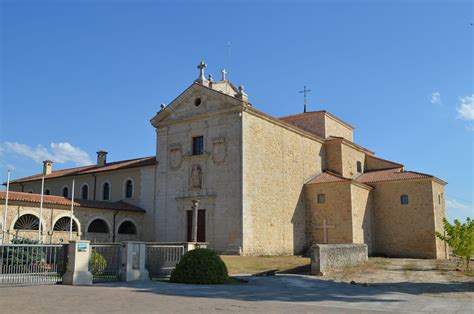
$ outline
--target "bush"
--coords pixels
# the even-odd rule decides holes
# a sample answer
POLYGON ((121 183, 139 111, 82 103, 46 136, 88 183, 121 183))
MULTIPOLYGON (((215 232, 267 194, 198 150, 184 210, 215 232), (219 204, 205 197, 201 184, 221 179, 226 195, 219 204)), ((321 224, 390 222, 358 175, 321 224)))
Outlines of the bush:
POLYGON ((195 249, 185 254, 174 270, 171 275, 170 281, 176 283, 199 284, 223 284, 229 282, 228 270, 225 264, 219 256, 214 251, 207 249, 195 249))
POLYGON ((92 251, 91 256, 91 273, 95 275, 101 274, 106 268, 107 266, 107 262, 105 257, 99 253, 95 251, 92 251))

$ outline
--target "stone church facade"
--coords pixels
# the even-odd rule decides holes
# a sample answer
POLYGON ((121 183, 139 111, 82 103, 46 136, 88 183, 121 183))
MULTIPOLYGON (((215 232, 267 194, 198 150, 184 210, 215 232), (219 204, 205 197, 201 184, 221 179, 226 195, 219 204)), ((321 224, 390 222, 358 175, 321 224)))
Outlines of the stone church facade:
MULTIPOLYGON (((445 182, 433 176, 405 170, 403 165, 376 157, 372 151, 353 142, 353 127, 326 111, 307 112, 280 118, 275 118, 256 109, 248 102, 248 97, 242 87, 236 88, 225 76, 219 81, 205 80, 202 65, 199 78, 167 106, 163 107, 150 121, 157 133, 156 156, 137 160, 112 163, 101 162, 99 153, 98 164, 73 170, 54 171, 45 175, 46 186, 54 187, 50 193, 60 195, 62 186, 74 178, 78 182, 89 182, 95 200, 111 202, 124 201, 143 209, 142 239, 152 241, 186 241, 191 240, 192 206, 198 200, 197 232, 199 241, 208 242, 211 248, 224 253, 256 255, 301 254, 313 243, 367 243, 370 254, 379 255, 430 258, 445 258, 445 246, 435 237, 434 232, 442 230, 442 220, 445 216, 444 186, 445 182), (128 178, 133 180, 134 197, 126 199, 126 190, 129 185, 128 178), (108 199, 103 199, 104 182, 108 182, 111 195, 108 199)), ((39 193, 41 175, 11 181, 11 190, 39 193)), ((74 191, 81 198, 80 189, 74 191)))

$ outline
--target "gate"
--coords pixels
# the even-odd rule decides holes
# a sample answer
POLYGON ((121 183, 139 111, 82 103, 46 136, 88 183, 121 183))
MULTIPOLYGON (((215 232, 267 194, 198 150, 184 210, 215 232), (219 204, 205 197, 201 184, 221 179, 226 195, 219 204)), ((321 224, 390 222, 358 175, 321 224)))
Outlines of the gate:
POLYGON ((66 262, 64 245, 21 244, 2 244, 0 247, 0 286, 34 285, 53 284, 62 282, 62 276, 66 268, 65 261, 66 262))
POLYGON ((146 267, 149 273, 151 279, 161 278, 170 276, 172 272, 181 259, 185 252, 185 249, 183 245, 172 245, 152 244, 148 244, 146 251, 146 267))
POLYGON ((93 276, 93 282, 97 282, 116 281, 120 280, 120 244, 91 244, 91 253, 89 269, 93 276))

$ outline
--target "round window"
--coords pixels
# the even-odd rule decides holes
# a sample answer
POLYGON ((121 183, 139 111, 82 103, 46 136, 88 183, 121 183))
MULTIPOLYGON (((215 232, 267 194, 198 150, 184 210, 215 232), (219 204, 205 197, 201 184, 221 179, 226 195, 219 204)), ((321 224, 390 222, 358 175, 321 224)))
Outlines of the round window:
POLYGON ((196 107, 200 105, 201 103, 201 97, 200 99, 199 97, 195 99, 194 104, 196 107))

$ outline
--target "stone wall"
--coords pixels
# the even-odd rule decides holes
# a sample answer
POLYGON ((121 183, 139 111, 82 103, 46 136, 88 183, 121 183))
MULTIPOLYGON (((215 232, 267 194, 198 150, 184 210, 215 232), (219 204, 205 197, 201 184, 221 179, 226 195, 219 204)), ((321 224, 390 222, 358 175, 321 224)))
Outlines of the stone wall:
POLYGON ((352 209, 351 186, 351 182, 336 182, 321 184, 307 185, 305 189, 306 197, 306 205, 310 219, 308 223, 308 237, 311 244, 320 243, 324 243, 324 231, 321 227, 325 220, 328 225, 333 226, 327 230, 327 243, 333 244, 344 243, 353 243, 352 216, 352 209), (318 203, 317 198, 318 194, 325 194, 325 203, 318 203))
POLYGON ((373 211, 372 190, 369 186, 361 185, 351 184, 352 215, 352 221, 353 243, 365 243, 368 247, 368 253, 372 255, 373 249, 373 211))
POLYGON ((368 155, 367 157, 366 155, 365 166, 366 170, 370 171, 372 170, 376 170, 389 169, 397 167, 402 167, 403 165, 393 162, 386 160, 373 156, 368 155))
MULTIPOLYGON (((443 223, 443 219, 446 217, 445 192, 444 186, 438 182, 432 180, 432 190, 434 202, 434 226, 435 230, 442 234, 444 230, 443 223)), ((447 249, 446 243, 438 238, 436 238, 436 258, 440 259, 449 258, 448 251, 448 247, 447 249)))
POLYGON ((368 254, 367 245, 363 244, 316 244, 311 247, 311 274, 316 275, 322 275, 332 269, 336 269, 356 265, 368 260, 368 254))
POLYGON ((335 140, 330 140, 325 143, 326 153, 326 160, 325 169, 326 169, 343 176, 347 178, 354 178, 361 174, 357 172, 357 161, 361 162, 362 173, 364 170, 365 159, 366 155, 364 151, 357 149, 340 139, 335 140))
POLYGON ((243 254, 261 254, 272 255, 301 253, 307 246, 305 231, 306 223, 303 185, 312 177, 321 172, 325 154, 322 143, 312 137, 281 125, 277 122, 254 114, 250 112, 243 112, 243 231, 244 237, 243 254))
MULTIPOLYGON (((73 232, 73 239, 77 239, 90 240, 100 242, 112 242, 114 237, 113 231, 115 226, 115 241, 118 242, 122 239, 139 240, 143 239, 143 213, 139 213, 126 211, 118 211, 92 208, 74 207, 74 219, 79 228, 79 232, 73 232), (95 233, 89 234, 87 231, 88 225, 96 219, 101 219, 105 221, 109 228, 109 233, 103 233, 99 234, 95 233), (135 224, 138 233, 135 235, 118 235, 118 229, 123 221, 130 221, 135 224)), ((45 243, 60 243, 69 241, 69 231, 54 231, 54 225, 61 217, 70 217, 70 207, 59 205, 44 204, 42 215, 42 231, 41 240, 45 243)), ((6 229, 10 235, 14 235, 23 238, 38 240, 38 230, 14 230, 15 223, 20 216, 27 214, 31 214, 37 217, 40 216, 39 204, 25 202, 9 201, 6 229)), ((5 204, 0 204, 0 219, 2 225, 4 217, 5 204)))
MULTIPOLYGON (((147 166, 113 171, 99 172, 94 175, 85 175, 61 177, 57 178, 45 179, 44 189, 49 189, 52 195, 62 196, 62 191, 64 187, 68 187, 70 199, 72 191, 72 180, 75 179, 75 191, 74 195, 75 199, 81 198, 81 187, 87 184, 89 193, 88 200, 103 200, 102 195, 102 187, 105 182, 109 182, 110 186, 110 201, 117 201, 125 199, 125 182, 130 178, 133 183, 133 197, 126 199, 127 202, 137 206, 143 205, 143 201, 140 197, 141 193, 141 174, 153 171, 154 166, 147 166)), ((30 182, 11 184, 11 191, 26 192, 32 191, 37 194, 41 194, 41 180, 30 182)), ((141 207, 148 210, 153 208, 151 207, 147 208, 141 207)))
POLYGON ((436 258, 443 257, 444 251, 435 236, 434 231, 442 231, 441 219, 444 215, 444 204, 435 211, 435 204, 438 200, 437 193, 443 191, 443 187, 437 184, 437 191, 433 193, 433 180, 429 179, 411 180, 380 182, 371 184, 375 187, 373 192, 374 200, 375 254, 397 257, 428 258, 436 258), (401 195, 408 195, 409 201, 408 205, 402 205, 400 199, 401 195))
POLYGON ((328 170, 341 175, 343 174, 343 168, 342 145, 340 142, 332 141, 327 141, 324 146, 325 146, 325 155, 326 153, 325 159, 324 170, 328 170))
POLYGON ((205 235, 210 248, 225 253, 238 253, 242 246, 242 176, 241 155, 242 123, 240 114, 237 110, 241 108, 235 99, 194 85, 179 102, 171 105, 175 110, 170 116, 157 123, 157 160, 158 158, 156 192, 155 217, 153 229, 154 241, 167 242, 183 242, 187 240, 187 210, 192 210, 192 199, 200 200, 199 209, 205 209, 206 230, 205 235), (204 154, 192 156, 192 139, 196 136, 204 136, 204 154), (201 168, 202 184, 201 188, 192 188, 191 175, 195 166, 201 168), (194 103, 197 97, 201 98, 201 103, 197 108, 194 103))
POLYGON ((354 148, 343 142, 341 147, 342 153, 342 165, 343 170, 342 175, 348 178, 354 178, 358 176, 364 172, 365 156, 366 156, 365 152, 354 148), (357 161, 361 161, 362 173, 357 172, 357 161))
POLYGON ((352 142, 353 140, 353 129, 336 118, 332 115, 326 112, 325 117, 325 133, 326 137, 334 136, 341 137, 342 137, 352 142))

